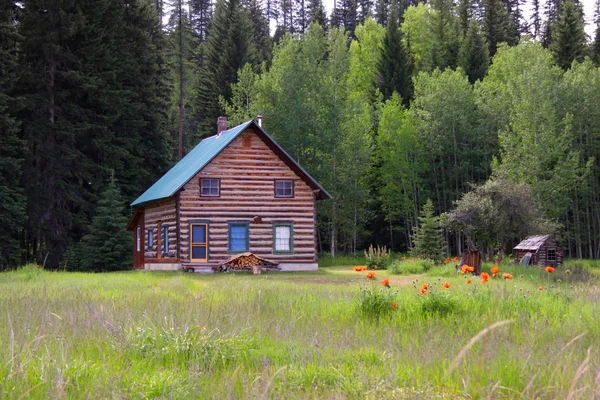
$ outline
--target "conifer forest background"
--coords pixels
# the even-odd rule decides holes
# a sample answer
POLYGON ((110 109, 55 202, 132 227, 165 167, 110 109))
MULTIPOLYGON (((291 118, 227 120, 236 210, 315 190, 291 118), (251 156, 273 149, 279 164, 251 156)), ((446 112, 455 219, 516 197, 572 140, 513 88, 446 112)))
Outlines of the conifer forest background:
MULTIPOLYGON (((586 35, 582 4, 575 0, 336 0, 333 11, 327 14, 321 0, 215 0, 80 0, 0 0, 0 270, 35 261, 53 269, 102 269, 108 241, 113 256, 121 254, 122 263, 105 269, 131 267, 132 239, 124 229, 133 211, 128 205, 203 138, 215 134, 217 116, 228 115, 230 126, 263 115, 263 126, 335 199, 319 203, 318 240, 320 252, 355 253, 374 243, 402 253, 413 248, 411 237, 424 204, 431 199, 436 215, 450 215, 464 196, 489 188, 529 199, 563 245, 567 257, 600 258, 600 2, 596 1, 594 15, 584 16, 593 23, 593 36, 586 35)), ((466 238, 458 231, 444 229, 447 254, 461 254, 466 238)))

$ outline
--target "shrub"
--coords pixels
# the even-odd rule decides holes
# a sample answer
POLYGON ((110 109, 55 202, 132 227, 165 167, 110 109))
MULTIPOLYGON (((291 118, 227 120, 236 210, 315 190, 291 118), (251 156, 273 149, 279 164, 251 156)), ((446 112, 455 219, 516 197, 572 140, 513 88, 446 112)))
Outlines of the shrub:
POLYGON ((378 320, 382 318, 389 318, 396 309, 396 304, 395 300, 396 292, 392 292, 389 288, 385 287, 380 288, 372 286, 373 287, 365 287, 361 289, 355 304, 357 313, 364 318, 378 320))
POLYGON ((389 264, 390 260, 390 253, 385 246, 381 247, 379 246, 375 249, 371 244, 369 249, 364 251, 368 269, 375 269, 375 268, 384 270, 388 269, 389 264))
POLYGON ((435 264, 433 260, 427 259, 417 259, 415 260, 398 260, 392 263, 390 267, 390 271, 394 274, 404 275, 417 274, 424 273, 430 270, 435 264))

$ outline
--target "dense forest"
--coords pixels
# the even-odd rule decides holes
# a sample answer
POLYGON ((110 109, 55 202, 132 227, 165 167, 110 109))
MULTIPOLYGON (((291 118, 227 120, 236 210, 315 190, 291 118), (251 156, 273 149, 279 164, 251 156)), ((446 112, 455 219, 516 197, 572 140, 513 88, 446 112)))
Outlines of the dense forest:
MULTIPOLYGON (((318 238, 321 252, 355 252, 374 242, 400 252, 412 249, 412 236, 424 204, 431 199, 435 213, 448 222, 444 233, 448 255, 460 253, 465 246, 464 230, 457 229, 456 210, 484 200, 511 194, 510 208, 526 201, 565 247, 566 257, 600 258, 600 3, 595 2, 594 37, 586 36, 582 4, 575 0, 480 0, 430 0, 336 0, 332 13, 327 14, 321 0, 176 0, 163 4, 162 0, 2 0, 0 11, 0 222, 0 270, 28 262, 67 269, 109 269, 130 266, 131 238, 121 231, 133 211, 127 206, 203 138, 215 134, 218 115, 227 115, 231 125, 263 115, 265 129, 335 197, 320 204, 318 238), (111 262, 107 254, 122 260, 118 266, 98 265, 111 262)), ((497 232, 485 242, 491 247, 510 244, 512 238, 497 232)), ((542 225, 522 223, 532 233, 542 225)))

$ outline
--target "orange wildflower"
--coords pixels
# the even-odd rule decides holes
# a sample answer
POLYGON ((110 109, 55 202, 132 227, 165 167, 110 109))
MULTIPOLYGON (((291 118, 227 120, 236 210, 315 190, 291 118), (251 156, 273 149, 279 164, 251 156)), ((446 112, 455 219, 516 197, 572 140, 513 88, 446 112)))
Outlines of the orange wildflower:
POLYGON ((445 288, 448 289, 450 287, 450 283, 449 282, 445 282, 441 285, 445 288))
POLYGON ((410 257, 410 260, 413 260, 413 257, 410 257))
POLYGON ((396 302, 392 302, 392 305, 391 305, 393 309, 396 309, 397 307, 397 303, 396 302))
POLYGON ((424 254, 421 254, 421 258, 425 257, 424 256, 424 254))
POLYGON ((570 270, 566 269, 568 270, 565 270, 565 274, 568 274, 566 275, 570 274, 570 270))
POLYGON ((401 260, 402 258, 402 261, 406 260, 406 257, 404 256, 402 256, 401 260))
POLYGON ((491 270, 492 274, 497 275, 499 272, 499 268, 497 267, 493 267, 491 270))
POLYGON ((427 290, 429 285, 427 283, 423 283, 421 288, 423 289, 421 290, 427 290))
POLYGON ((545 290, 545 287, 544 286, 540 286, 539 289, 541 291, 545 290))
POLYGON ((511 279, 514 277, 509 273, 504 273, 503 276, 504 279, 511 279))
POLYGON ((488 257, 487 256, 486 261, 490 261, 490 258, 488 257))
POLYGON ((546 266, 545 269, 548 273, 553 273, 555 270, 555 268, 551 266, 546 266))
POLYGON ((450 258, 446 258, 444 261, 445 263, 449 263, 450 262, 450 258))
POLYGON ((473 273, 475 270, 476 269, 472 266, 468 266, 467 264, 467 272, 473 273))
POLYGON ((472 279, 467 279, 466 282, 466 284, 470 284, 472 281, 472 279))
POLYGON ((386 279, 388 278, 384 279, 382 282, 382 285, 386 287, 390 287, 390 279, 386 279))
POLYGON ((372 271, 371 271, 367 273, 366 276, 369 279, 373 279, 375 277, 376 273, 372 271))
POLYGON ((490 276, 488 273, 484 272, 480 275, 480 278, 481 282, 485 284, 489 280, 490 276))
POLYGON ((377 267, 375 264, 373 267, 373 270, 377 269, 377 267))
POLYGON ((423 288, 421 288, 420 293, 424 295, 427 293, 427 289, 423 288))

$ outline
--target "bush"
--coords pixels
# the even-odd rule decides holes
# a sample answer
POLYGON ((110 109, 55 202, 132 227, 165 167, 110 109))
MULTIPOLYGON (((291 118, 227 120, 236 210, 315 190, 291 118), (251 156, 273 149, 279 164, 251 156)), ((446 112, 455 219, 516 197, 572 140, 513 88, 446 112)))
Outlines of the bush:
POLYGON ((374 248, 373 245, 370 245, 369 249, 364 251, 368 269, 380 269, 384 270, 388 269, 389 264, 390 260, 390 253, 387 249, 386 246, 374 248))
POLYGON ((396 292, 384 287, 379 288, 373 287, 362 288, 357 299, 355 304, 357 314, 364 318, 378 320, 382 318, 389 318, 396 309, 396 301, 395 303, 396 292))
POLYGON ((429 259, 417 259, 415 260, 398 260, 392 263, 390 267, 390 271, 394 274, 405 275, 425 273, 435 266, 435 262, 429 259))

